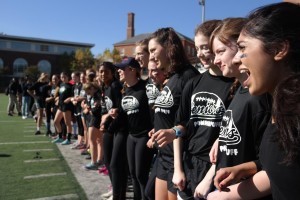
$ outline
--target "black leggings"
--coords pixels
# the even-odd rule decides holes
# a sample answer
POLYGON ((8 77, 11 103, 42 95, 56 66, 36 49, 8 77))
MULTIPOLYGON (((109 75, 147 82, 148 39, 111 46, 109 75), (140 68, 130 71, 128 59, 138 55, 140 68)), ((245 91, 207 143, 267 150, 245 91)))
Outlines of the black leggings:
POLYGON ((78 135, 82 136, 83 138, 84 134, 84 129, 82 119, 81 114, 77 114, 79 115, 75 115, 76 120, 78 128, 78 135))
POLYGON ((126 194, 127 178, 127 172, 128 170, 126 152, 126 144, 128 133, 119 132, 114 134, 104 133, 103 139, 104 157, 104 161, 105 165, 109 172, 109 176, 112 184, 113 190, 113 194, 118 196, 121 195, 121 196, 126 194))
POLYGON ((148 179, 151 164, 153 156, 153 150, 148 148, 146 145, 149 138, 147 135, 140 137, 135 137, 130 134, 129 135, 127 141, 127 154, 129 169, 132 178, 134 193, 134 200, 146 199, 145 193, 145 189, 148 179))

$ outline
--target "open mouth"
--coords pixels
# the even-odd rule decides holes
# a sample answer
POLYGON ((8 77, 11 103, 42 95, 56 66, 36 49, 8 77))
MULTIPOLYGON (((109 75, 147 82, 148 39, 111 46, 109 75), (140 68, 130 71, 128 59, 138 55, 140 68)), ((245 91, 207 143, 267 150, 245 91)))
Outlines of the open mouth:
POLYGON ((240 81, 243 85, 243 87, 248 88, 249 86, 250 75, 250 71, 246 69, 242 69, 241 71, 240 69, 241 78, 240 78, 241 80, 240 81))

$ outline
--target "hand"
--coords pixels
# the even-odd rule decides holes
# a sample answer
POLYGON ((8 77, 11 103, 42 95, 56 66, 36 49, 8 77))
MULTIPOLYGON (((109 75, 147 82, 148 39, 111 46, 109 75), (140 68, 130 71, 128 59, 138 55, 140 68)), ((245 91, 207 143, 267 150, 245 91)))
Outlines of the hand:
POLYGON ((114 119, 118 116, 118 109, 114 108, 113 108, 109 110, 108 114, 114 119))
POLYGON ((172 181, 174 185, 174 187, 175 187, 181 191, 184 190, 186 184, 186 180, 185 173, 181 170, 175 170, 173 176, 172 181))
POLYGON ((152 137, 153 133, 154 135, 155 129, 153 128, 152 130, 148 132, 148 136, 151 137, 152 137))
POLYGON ((155 141, 153 137, 152 137, 148 140, 147 144, 146 144, 148 148, 154 148, 155 141))
POLYGON ((154 136, 155 140, 159 146, 159 147, 163 147, 172 142, 173 142, 173 141, 176 137, 175 131, 172 129, 161 129, 154 133, 153 138, 154 136))
POLYGON ((219 139, 216 139, 216 140, 213 145, 211 149, 209 154, 210 160, 210 161, 212 164, 216 164, 217 158, 218 149, 218 145, 219 139))
POLYGON ((230 185, 234 183, 236 183, 240 181, 242 177, 241 172, 241 170, 237 167, 239 166, 233 166, 235 167, 231 167, 223 168, 219 169, 216 174, 214 180, 214 184, 216 188, 220 191, 223 190, 230 185))

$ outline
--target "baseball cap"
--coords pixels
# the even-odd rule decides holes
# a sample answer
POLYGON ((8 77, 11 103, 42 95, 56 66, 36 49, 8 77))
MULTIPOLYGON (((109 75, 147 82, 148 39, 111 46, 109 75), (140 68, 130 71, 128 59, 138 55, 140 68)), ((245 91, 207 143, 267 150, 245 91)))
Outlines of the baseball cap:
POLYGON ((136 59, 132 57, 127 57, 123 59, 122 62, 115 65, 117 68, 124 68, 129 66, 133 68, 140 68, 140 63, 139 65, 138 61, 134 60, 136 59))

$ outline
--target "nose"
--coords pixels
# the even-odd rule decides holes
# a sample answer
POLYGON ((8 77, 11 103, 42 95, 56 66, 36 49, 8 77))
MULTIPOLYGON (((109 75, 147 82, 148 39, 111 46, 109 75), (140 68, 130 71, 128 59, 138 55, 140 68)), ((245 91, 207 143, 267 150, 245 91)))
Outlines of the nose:
POLYGON ((219 56, 215 55, 214 60, 214 64, 220 66, 221 64, 221 58, 220 60, 219 56))
POLYGON ((204 56, 203 52, 200 50, 198 50, 197 53, 197 57, 199 58, 204 56))
POLYGON ((232 62, 234 63, 232 64, 240 65, 241 63, 241 57, 242 53, 238 51, 233 58, 232 62))
POLYGON ((155 54, 151 53, 149 55, 149 60, 153 61, 154 59, 154 55, 155 54))

